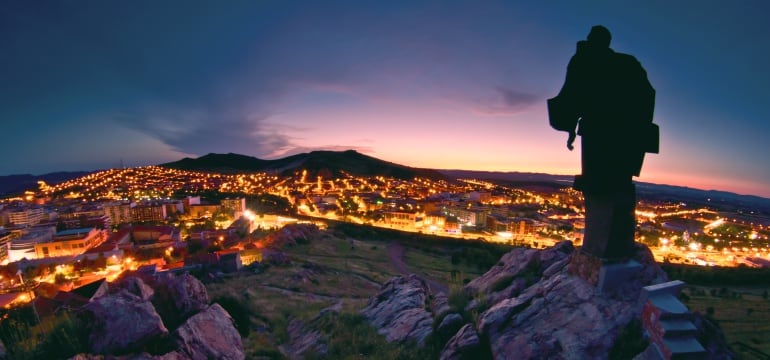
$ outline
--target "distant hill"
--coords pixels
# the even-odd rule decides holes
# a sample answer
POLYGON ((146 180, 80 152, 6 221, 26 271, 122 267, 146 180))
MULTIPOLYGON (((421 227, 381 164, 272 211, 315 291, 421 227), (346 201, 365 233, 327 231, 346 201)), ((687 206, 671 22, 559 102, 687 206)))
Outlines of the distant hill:
POLYGON ((36 190, 38 187, 37 181, 44 180, 47 184, 51 185, 77 178, 90 174, 92 172, 86 172, 81 171, 77 172, 57 172, 40 175, 35 175, 27 174, 0 176, 0 196, 7 196, 20 194, 27 190, 36 190))
POLYGON ((162 164, 159 166, 182 170, 232 173, 243 172, 271 172, 286 176, 294 174, 307 169, 307 176, 314 178, 318 176, 325 178, 337 177, 344 173, 360 176, 387 176, 402 179, 411 179, 415 177, 422 177, 436 180, 446 178, 439 172, 434 170, 414 168, 396 164, 365 155, 353 150, 345 151, 316 151, 294 155, 280 159, 268 160, 237 154, 209 154, 195 159, 187 158, 174 162, 162 164))
MULTIPOLYGON (((743 195, 725 191, 696 189, 687 187, 640 182, 636 182, 637 186, 637 196, 641 199, 664 201, 686 202, 692 205, 705 206, 717 206, 721 209, 743 210, 747 209, 757 210, 770 215, 770 199, 752 195, 743 195)), ((571 186, 574 178, 572 175, 554 175, 542 173, 470 171, 466 170, 437 170, 443 174, 453 179, 462 178, 473 178, 481 180, 486 180, 527 189, 532 189, 548 187, 564 187, 571 186)))

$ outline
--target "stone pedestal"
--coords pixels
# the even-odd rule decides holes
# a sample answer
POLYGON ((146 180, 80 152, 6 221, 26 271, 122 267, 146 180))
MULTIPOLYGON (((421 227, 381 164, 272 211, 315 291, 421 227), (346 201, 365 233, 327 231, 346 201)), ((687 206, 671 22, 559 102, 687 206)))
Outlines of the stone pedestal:
POLYGON ((569 273, 580 277, 596 287, 597 292, 602 293, 609 293, 621 285, 637 276, 644 266, 633 259, 617 263, 605 263, 599 258, 590 254, 579 251, 573 253, 568 269, 569 273))
POLYGON ((603 293, 608 292, 629 281, 636 277, 643 268, 643 265, 634 260, 629 260, 621 263, 605 264, 600 267, 597 285, 597 289, 603 293))
POLYGON ((635 228, 635 206, 636 200, 634 184, 630 184, 614 190, 596 191, 584 191, 586 215, 586 224, 583 242, 582 251, 611 262, 621 262, 627 260, 633 252, 635 228))

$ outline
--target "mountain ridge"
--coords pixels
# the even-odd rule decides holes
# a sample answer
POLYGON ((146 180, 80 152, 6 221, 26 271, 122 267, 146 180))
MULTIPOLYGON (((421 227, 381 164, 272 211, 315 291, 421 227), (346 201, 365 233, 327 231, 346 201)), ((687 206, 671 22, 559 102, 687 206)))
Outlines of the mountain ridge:
POLYGON ((423 177, 433 179, 445 179, 444 175, 434 170, 410 167, 386 161, 362 154, 354 150, 345 151, 315 151, 293 155, 275 160, 266 160, 244 155, 230 153, 226 154, 217 154, 211 153, 195 159, 187 158, 174 162, 160 164, 159 166, 180 170, 232 172, 271 172, 286 176, 298 174, 302 170, 307 170, 306 176, 313 177, 331 178, 346 173, 359 176, 389 176, 402 179, 411 179, 415 177, 423 177))

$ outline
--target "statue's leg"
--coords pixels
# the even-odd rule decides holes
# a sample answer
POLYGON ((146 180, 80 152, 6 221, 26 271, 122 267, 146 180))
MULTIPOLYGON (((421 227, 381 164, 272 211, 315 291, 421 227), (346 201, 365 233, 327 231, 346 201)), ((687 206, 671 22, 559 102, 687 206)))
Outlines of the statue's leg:
POLYGON ((612 261, 625 259, 631 255, 634 247, 635 221, 635 190, 632 184, 613 191, 584 191, 586 216, 584 237, 582 251, 603 259, 612 261))
POLYGON ((624 259, 631 256, 634 248, 634 241, 636 224, 635 217, 635 207, 636 201, 634 184, 628 186, 624 186, 613 194, 613 209, 610 240, 605 255, 605 259, 624 259))
POLYGON ((612 198, 608 194, 601 192, 584 191, 586 217, 582 251, 602 259, 606 253, 611 234, 613 206, 612 205, 612 198))

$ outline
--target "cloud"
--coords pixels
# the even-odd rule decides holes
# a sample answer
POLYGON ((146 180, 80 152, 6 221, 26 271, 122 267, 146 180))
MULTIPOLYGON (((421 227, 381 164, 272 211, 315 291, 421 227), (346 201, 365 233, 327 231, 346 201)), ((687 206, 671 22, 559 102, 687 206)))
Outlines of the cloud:
POLYGON ((181 152, 201 155, 211 152, 234 152, 257 156, 266 156, 278 150, 290 149, 294 146, 291 137, 281 131, 281 127, 269 123, 270 115, 259 115, 214 109, 184 109, 177 106, 165 106, 139 112, 118 114, 112 117, 117 123, 157 139, 168 145, 173 149, 181 152))
POLYGON ((543 102, 543 97, 529 92, 522 91, 500 86, 481 89, 484 84, 475 86, 480 89, 464 89, 445 94, 444 97, 447 101, 457 104, 475 115, 484 116, 506 116, 515 115, 527 109, 531 106, 543 102))

